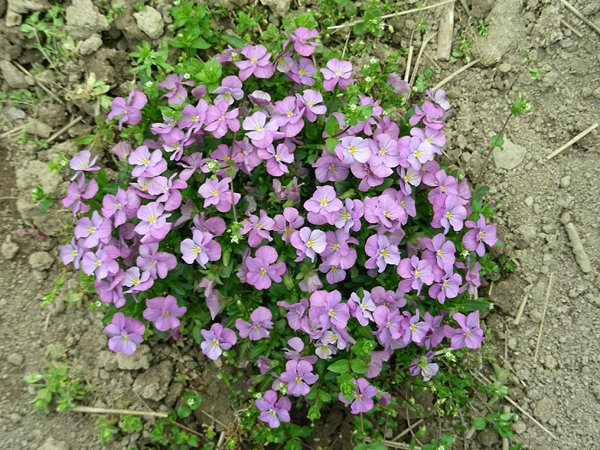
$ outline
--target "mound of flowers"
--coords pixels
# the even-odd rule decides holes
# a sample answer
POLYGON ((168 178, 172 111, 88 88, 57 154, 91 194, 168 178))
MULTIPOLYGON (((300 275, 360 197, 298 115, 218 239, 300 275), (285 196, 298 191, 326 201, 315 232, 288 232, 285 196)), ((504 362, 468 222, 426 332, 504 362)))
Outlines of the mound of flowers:
POLYGON ((478 285, 484 246, 496 244, 495 227, 485 224, 490 209, 482 208, 479 193, 473 197, 465 178, 449 172, 434 159, 445 144, 443 114, 449 106, 441 90, 419 105, 404 105, 411 87, 392 72, 381 88, 397 106, 409 106, 408 120, 392 121, 380 101, 358 93, 353 64, 332 57, 319 69, 314 65, 317 31, 299 28, 269 49, 261 45, 227 49, 206 63, 183 66, 123 98, 115 98, 108 119, 117 119, 122 141, 112 149, 119 173, 110 180, 88 151, 81 151, 70 163, 74 180, 63 203, 78 218, 72 241, 61 249, 63 262, 83 271, 108 307, 106 331, 110 350, 130 355, 151 333, 167 339, 195 339, 208 359, 223 357, 242 366, 256 362, 256 376, 248 382, 256 388, 256 415, 273 429, 290 420, 291 402, 307 404, 310 419, 319 418, 322 404, 339 400, 355 415, 388 406, 391 396, 385 375, 406 368, 412 376, 431 381, 440 368, 436 361, 448 349, 477 348, 484 339, 475 302, 468 300, 478 285))

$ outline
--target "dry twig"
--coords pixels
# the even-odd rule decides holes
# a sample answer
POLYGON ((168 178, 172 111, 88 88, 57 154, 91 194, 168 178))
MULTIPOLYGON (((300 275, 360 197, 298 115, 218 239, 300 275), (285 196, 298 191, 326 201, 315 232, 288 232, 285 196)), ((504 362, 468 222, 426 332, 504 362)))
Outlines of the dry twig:
POLYGON ((437 84, 432 89, 434 92, 441 87, 461 73, 465 71, 480 61, 478 60, 473 60, 444 79, 437 84))
POLYGON ((422 55, 427 44, 427 43, 437 35, 437 33, 430 34, 432 35, 427 34, 423 40, 416 60, 412 75, 410 80, 409 85, 412 86, 416 78, 418 70, 422 55))
POLYGON ((559 154, 561 152, 569 147, 573 144, 580 140, 600 125, 600 123, 596 123, 587 129, 582 132, 561 147, 550 154, 546 156, 546 160, 548 160, 559 154))
POLYGON ((594 23, 589 20, 582 14, 565 0, 560 0, 567 9, 568 9, 576 16, 589 26, 599 34, 600 34, 600 28, 597 27, 594 23))
POLYGON ((549 280, 544 307, 540 324, 537 341, 534 354, 534 362, 537 362, 539 347, 541 341, 541 337, 544 323, 545 316, 548 304, 549 297, 553 279, 553 271, 550 275, 549 280))
MULTIPOLYGON (((455 0, 447 0, 437 4, 405 11, 384 15, 378 18, 382 20, 392 18, 396 18, 400 16, 423 11, 435 8, 448 3, 455 2, 455 0)), ((342 28, 356 25, 364 22, 364 20, 362 19, 354 22, 333 26, 326 28, 329 30, 342 28)))
POLYGON ((454 21, 454 4, 449 4, 442 7, 441 17, 439 25, 439 36, 437 42, 437 58, 446 61, 450 60, 452 47, 452 41, 454 21))
POLYGON ((582 36, 584 35, 577 30, 571 25, 567 22, 562 19, 560 19, 560 23, 571 31, 575 34, 580 38, 584 37, 582 36))
MULTIPOLYGON (((391 440, 393 441, 397 441, 398 440, 409 432, 410 432, 411 427, 408 427, 400 433, 395 437, 391 440)), ((420 419, 412 425, 412 427, 413 429, 423 422, 423 419, 420 419)))
POLYGON ((529 294, 527 293, 526 293, 523 298, 520 305, 516 316, 513 322, 516 325, 518 325, 528 299, 529 294))
POLYGON ((413 51, 413 47, 414 46, 410 45, 408 51, 408 55, 406 68, 405 73, 404 80, 408 82, 410 73, 411 63, 413 51))
POLYGON ((83 117, 79 116, 76 117, 76 118, 72 120, 69 124, 66 125, 51 136, 50 136, 46 142, 49 143, 53 142, 56 139, 65 132, 74 126, 82 120, 83 120, 83 117))
POLYGON ((64 105, 66 103, 59 98, 39 80, 34 77, 33 76, 30 72, 17 62, 13 61, 14 64, 25 74, 32 77, 35 81, 36 84, 41 88, 49 95, 53 98, 60 103, 64 105))

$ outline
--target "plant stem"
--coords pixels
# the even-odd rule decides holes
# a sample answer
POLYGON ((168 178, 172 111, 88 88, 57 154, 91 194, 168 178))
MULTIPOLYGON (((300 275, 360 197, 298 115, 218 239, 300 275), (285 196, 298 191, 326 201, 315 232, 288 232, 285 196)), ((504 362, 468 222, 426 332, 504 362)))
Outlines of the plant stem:
MULTIPOLYGON (((235 204, 235 201, 233 181, 233 166, 230 166, 229 174, 230 176, 230 186, 232 201, 232 208, 234 216, 234 219, 237 224, 238 220, 237 215, 235 204)), ((233 140, 231 146, 229 150, 229 157, 228 162, 234 160, 232 159, 233 155, 233 149, 236 142, 237 131, 235 132, 234 133, 233 140)))
POLYGON ((512 117, 512 113, 508 115, 508 116, 504 123, 504 124, 500 132, 497 136, 494 142, 488 152, 485 160, 481 168, 475 184, 475 193, 480 185, 481 178, 492 154, 493 150, 495 146, 502 136, 511 117, 512 117))

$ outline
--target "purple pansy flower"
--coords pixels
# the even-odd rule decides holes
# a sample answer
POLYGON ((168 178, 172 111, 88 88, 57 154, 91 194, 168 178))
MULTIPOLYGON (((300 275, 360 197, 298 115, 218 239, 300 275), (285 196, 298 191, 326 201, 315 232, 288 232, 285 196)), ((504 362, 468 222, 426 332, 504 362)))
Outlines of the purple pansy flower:
POLYGON ((324 331, 332 326, 339 330, 344 329, 350 317, 348 305, 342 302, 342 298, 339 291, 335 290, 331 292, 319 291, 314 292, 311 296, 310 301, 311 306, 309 312, 309 317, 313 322, 322 324, 324 331))
POLYGON ((270 218, 264 210, 260 210, 260 218, 255 215, 248 214, 249 220, 242 221, 243 228, 239 232, 243 235, 248 234, 248 245, 251 247, 258 247, 264 239, 270 242, 274 239, 270 235, 269 231, 272 231, 275 224, 274 220, 270 218))
POLYGON ((201 267, 205 269, 207 261, 218 261, 221 257, 221 246, 215 241, 210 233, 194 230, 193 235, 193 239, 186 239, 181 242, 180 247, 182 254, 182 259, 187 263, 192 265, 195 260, 199 263, 201 267))
POLYGON ((112 101, 111 110, 106 119, 111 120, 118 116, 122 116, 119 120, 118 125, 120 131, 124 122, 130 125, 137 125, 141 120, 142 116, 140 110, 147 104, 147 98, 144 93, 137 91, 132 91, 127 100, 118 96, 112 101))
POLYGON ((309 307, 309 303, 307 299, 303 298, 300 302, 294 304, 290 304, 285 301, 278 301, 277 305, 284 308, 289 312, 285 315, 288 321, 288 325, 295 331, 300 329, 302 320, 304 318, 305 314, 309 307))
POLYGON ((263 45, 251 46, 253 45, 248 45, 242 49, 241 54, 248 59, 244 61, 238 61, 234 63, 240 70, 239 73, 239 80, 244 81, 252 75, 262 79, 270 78, 274 72, 274 66, 269 60, 271 54, 263 45))
POLYGON ((400 254, 397 246, 391 245, 387 237, 382 234, 374 235, 368 238, 365 245, 365 251, 370 258, 370 259, 365 262, 365 268, 370 269, 378 268, 378 272, 382 273, 388 264, 397 266, 400 261, 400 254))
POLYGON ((98 183, 92 178, 84 189, 85 178, 82 175, 78 180, 72 183, 67 190, 67 196, 62 201, 63 206, 67 208, 72 205, 72 209, 73 217, 75 217, 78 211, 85 213, 90 210, 89 206, 82 202, 82 199, 90 199, 94 197, 98 190, 98 183))
POLYGON ((425 382, 429 381, 438 372, 439 368, 438 364, 430 362, 434 359, 434 352, 429 350, 424 356, 420 358, 416 358, 411 362, 411 366, 409 369, 412 376, 417 376, 421 374, 425 382))
POLYGON ((451 338, 451 347, 456 350, 463 348, 465 346, 471 349, 477 349, 484 339, 482 330, 478 327, 479 321, 479 316, 477 311, 476 311, 469 314, 467 318, 463 313, 455 313, 452 317, 459 325, 462 329, 453 329, 446 325, 444 330, 446 337, 451 338))
POLYGON ((104 330, 108 335, 113 336, 108 342, 109 349, 114 352, 119 352, 129 356, 135 352, 136 348, 136 344, 143 342, 142 336, 145 332, 145 326, 139 321, 133 318, 125 317, 123 313, 116 313, 113 317, 112 322, 104 330))
POLYGON ((435 130, 441 130, 447 124, 444 122, 439 120, 444 114, 444 110, 440 108, 436 108, 431 102, 424 102, 422 106, 422 111, 417 105, 413 105, 415 109, 415 113, 409 120, 409 125, 415 126, 423 118, 423 124, 435 130))
POLYGON ((171 229, 172 224, 167 222, 166 219, 172 215, 164 213, 164 206, 156 201, 145 205, 141 206, 137 213, 137 217, 141 220, 135 228, 135 232, 143 236, 142 242, 148 242, 150 237, 161 241, 171 229))
POLYGON ((176 329, 181 322, 176 318, 182 315, 187 311, 187 307, 177 307, 177 300, 172 295, 168 295, 165 297, 158 297, 150 299, 146 299, 146 308, 143 313, 144 319, 153 322, 158 330, 162 332, 166 331, 170 329, 176 329))
POLYGON ((168 92, 160 98, 168 97, 168 104, 173 104, 182 105, 186 99, 188 94, 184 85, 190 86, 194 86, 194 81, 183 81, 185 75, 181 74, 169 74, 162 82, 157 85, 158 89, 166 89, 170 92, 168 92))
POLYGON ((274 221, 273 230, 282 234, 282 240, 288 244, 291 242, 292 233, 304 225, 304 218, 300 216, 296 208, 290 207, 285 207, 282 215, 275 215, 274 221))
POLYGON ((255 406, 262 412, 259 416, 259 420, 268 423, 271 428, 279 428, 280 422, 289 422, 290 420, 289 411, 291 407, 291 401, 286 397, 281 397, 278 401, 276 392, 272 390, 268 390, 264 393, 263 397, 255 400, 255 406))
POLYGON ((251 140, 253 145, 260 148, 265 148, 272 144, 273 140, 283 136, 283 134, 278 132, 278 126, 276 121, 272 120, 267 123, 267 115, 262 111, 258 111, 253 114, 245 118, 242 124, 243 129, 247 131, 246 136, 251 140))
POLYGON ((279 177, 285 173, 289 173, 288 166, 285 164, 293 163, 294 157, 292 153, 290 153, 289 148, 284 144, 282 143, 277 145, 276 150, 271 144, 266 148, 258 148, 258 156, 267 161, 266 164, 267 173, 275 177, 279 177))
POLYGON ((135 151, 130 154, 128 161, 130 165, 135 165, 131 173, 132 177, 136 178, 141 177, 155 177, 163 173, 167 168, 167 162, 162 157, 162 152, 159 150, 155 150, 154 152, 150 153, 147 146, 144 145, 137 148, 135 151))
POLYGON ((323 231, 317 230, 311 230, 307 227, 303 227, 302 229, 293 232, 290 241, 293 247, 296 249, 297 257, 295 261, 298 262, 302 260, 306 257, 310 258, 314 262, 315 255, 323 252, 326 247, 326 235, 323 231))
POLYGON ((339 217, 339 212, 343 205, 342 201, 337 198, 337 194, 332 186, 327 185, 325 186, 318 186, 315 191, 312 198, 306 201, 304 204, 305 209, 309 212, 307 216, 308 221, 313 224, 320 225, 327 223, 333 225, 339 217))
POLYGON ((307 57, 313 54, 315 50, 315 47, 322 45, 315 42, 307 42, 311 39, 318 37, 318 29, 309 30, 305 27, 299 27, 292 33, 288 33, 291 38, 285 41, 282 46, 285 51, 288 43, 293 42, 294 50, 299 54, 305 57, 307 57))
POLYGON ((450 103, 446 99, 446 93, 443 89, 438 89, 435 93, 430 89, 426 89, 426 93, 432 101, 435 106, 444 110, 448 110, 450 107, 450 103))
POLYGON ((349 198, 345 200, 344 206, 340 209, 338 218, 335 223, 336 228, 343 228, 347 233, 351 230, 356 232, 360 230, 361 226, 360 218, 364 216, 364 205, 362 201, 357 199, 354 200, 349 198))
POLYGON ((169 271, 174 269, 177 264, 177 260, 175 256, 169 253, 163 252, 158 252, 158 242, 139 246, 139 255, 136 261, 137 265, 144 271, 149 271, 153 278, 157 276, 163 279, 166 277, 169 271))
POLYGON ((466 249, 471 251, 475 251, 480 258, 485 254, 485 248, 484 243, 490 246, 495 245, 498 240, 496 236, 496 227, 491 225, 486 225, 485 218, 481 213, 477 223, 470 221, 465 221, 465 227, 474 228, 463 235, 462 241, 466 249))
POLYGON ((431 223, 434 228, 444 227, 446 234, 449 230, 450 226, 456 231, 460 231, 463 227, 463 222, 467 215, 465 207, 458 203, 458 196, 449 195, 447 196, 437 196, 433 205, 434 213, 434 217, 431 223))
POLYGON ((69 163, 69 167, 76 172, 71 179, 71 181, 84 172, 91 171, 96 171, 101 170, 99 166, 95 165, 96 159, 97 161, 97 156, 90 161, 91 153, 85 150, 80 152, 71 159, 69 163))
POLYGON ((116 228, 125 223, 128 217, 126 209, 128 202, 127 193, 119 187, 116 195, 108 194, 105 195, 102 202, 103 206, 101 210, 103 216, 107 218, 113 217, 114 225, 116 228))
POLYGON ((242 81, 236 76, 226 76, 222 81, 220 87, 212 91, 212 94, 218 94, 216 98, 214 99, 214 103, 217 104, 223 101, 227 102, 229 105, 233 104, 235 100, 239 100, 243 98, 244 94, 242 88, 242 81))
POLYGON ((241 319, 237 319, 235 322, 235 326, 238 330, 241 338, 245 338, 247 337, 252 341, 257 341, 264 338, 268 338, 270 334, 268 330, 273 328, 272 315, 271 311, 263 306, 258 307, 251 313, 250 318, 253 322, 251 324, 241 319))
POLYGON ((351 77, 355 74, 352 70, 352 64, 348 61, 341 61, 337 58, 333 58, 327 62, 327 69, 320 69, 320 71, 323 75, 325 79, 323 83, 323 88, 327 91, 332 91, 338 83, 340 88, 345 90, 349 85, 354 83, 354 81, 351 77))
POLYGON ((282 280, 281 276, 287 272, 284 261, 274 264, 278 256, 277 252, 273 247, 267 246, 262 246, 257 250, 254 258, 250 257, 246 258, 245 263, 247 267, 248 271, 246 275, 246 279, 247 283, 253 285, 257 290, 267 289, 271 286, 272 282, 280 283, 282 280))
POLYGON ((442 304, 444 303, 446 298, 454 298, 458 295, 460 286, 462 279, 460 275, 452 272, 452 268, 447 270, 442 280, 438 283, 431 286, 428 292, 429 296, 438 300, 442 304))
POLYGON ((205 199, 203 207, 205 208, 211 205, 215 205, 216 209, 220 212, 226 212, 230 211, 233 203, 237 204, 242 196, 237 193, 232 194, 230 187, 231 178, 226 177, 221 180, 215 179, 213 180, 209 179, 200 187, 198 192, 205 199))
POLYGON ((323 97, 321 93, 317 91, 311 89, 307 89, 302 93, 302 97, 300 94, 296 94, 299 102, 301 102, 305 106, 304 111, 304 115, 310 122, 314 122, 317 118, 318 115, 322 115, 327 112, 327 108, 323 103, 323 97))
POLYGON ((239 112, 239 107, 227 112, 229 104, 225 101, 222 101, 215 106, 210 104, 207 109, 205 130, 212 133, 215 138, 219 139, 225 135, 228 129, 234 132, 238 131, 240 127, 239 119, 237 119, 239 112))
POLYGON ((318 379, 318 375, 312 373, 312 366, 308 361, 304 360, 300 361, 291 360, 286 363, 286 371, 282 373, 279 379, 282 382, 287 384, 289 394, 297 397, 307 394, 310 390, 309 386, 315 383, 318 379))
POLYGON ((156 201, 160 202, 164 202, 165 210, 170 211, 176 210, 182 204, 182 197, 180 190, 187 188, 187 183, 181 179, 173 180, 176 175, 175 173, 168 179, 162 176, 156 177, 148 190, 149 194, 157 196, 156 201))
POLYGON ((72 238, 70 243, 65 245, 61 246, 60 251, 62 260, 64 265, 66 265, 73 262, 74 268, 79 269, 80 265, 80 261, 84 253, 84 248, 80 246, 76 243, 75 238, 72 238))
POLYGON ((99 242, 107 240, 111 235, 112 228, 111 221, 100 216, 98 212, 94 211, 91 218, 84 217, 79 219, 75 228, 74 234, 76 239, 85 238, 81 245, 83 248, 92 248, 98 246, 99 242))
POLYGON ((364 291, 362 300, 356 293, 352 293, 348 301, 348 305, 351 315, 357 319, 360 325, 367 326, 369 322, 374 320, 372 313, 376 308, 376 304, 372 301, 370 293, 368 291, 364 291))
POLYGON ((114 260, 120 256, 120 252, 116 247, 108 245, 103 248, 98 250, 94 253, 88 252, 84 254, 81 263, 82 269, 85 274, 90 275, 95 274, 98 280, 106 278, 110 274, 115 275, 119 270, 119 264, 114 260))
POLYGON ((210 330, 201 330, 201 333, 205 340, 201 344, 202 353, 206 355, 209 359, 216 360, 222 353, 222 351, 231 348, 237 341, 237 337, 234 331, 228 328, 224 328, 221 324, 216 323, 211 326, 210 330))
POLYGON ((430 285, 434 280, 433 272, 430 263, 425 260, 419 260, 418 256, 413 256, 409 258, 402 259, 398 265, 397 272, 404 280, 400 281, 398 288, 404 292, 408 292, 412 289, 416 289, 419 294, 423 284, 430 285))
POLYGON ((386 84, 393 87, 393 92, 398 95, 403 95, 411 91, 409 83, 401 79, 398 75, 394 73, 390 73, 388 76, 387 82, 386 84))
POLYGON ((370 385, 366 379, 360 377, 357 381, 354 377, 351 381, 355 382, 356 388, 352 396, 352 400, 348 401, 343 397, 342 393, 339 393, 338 397, 340 401, 346 404, 351 404, 351 413, 354 414, 366 413, 372 409, 374 405, 372 398, 376 395, 378 391, 374 386, 370 385))

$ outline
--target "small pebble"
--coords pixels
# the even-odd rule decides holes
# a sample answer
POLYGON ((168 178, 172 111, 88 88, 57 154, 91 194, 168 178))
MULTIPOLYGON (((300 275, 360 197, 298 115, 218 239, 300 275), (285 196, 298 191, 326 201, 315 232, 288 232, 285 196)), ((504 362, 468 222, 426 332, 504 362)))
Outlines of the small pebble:
POLYGON ((570 186, 571 178, 570 176, 566 176, 560 179, 560 187, 563 188, 567 188, 570 186))
POLYGON ((524 201, 527 206, 532 206, 534 202, 534 200, 532 196, 528 196, 524 201))
POLYGON ((17 353, 11 353, 7 358, 8 362, 16 366, 20 366, 22 365, 24 361, 24 357, 21 355, 17 353))

